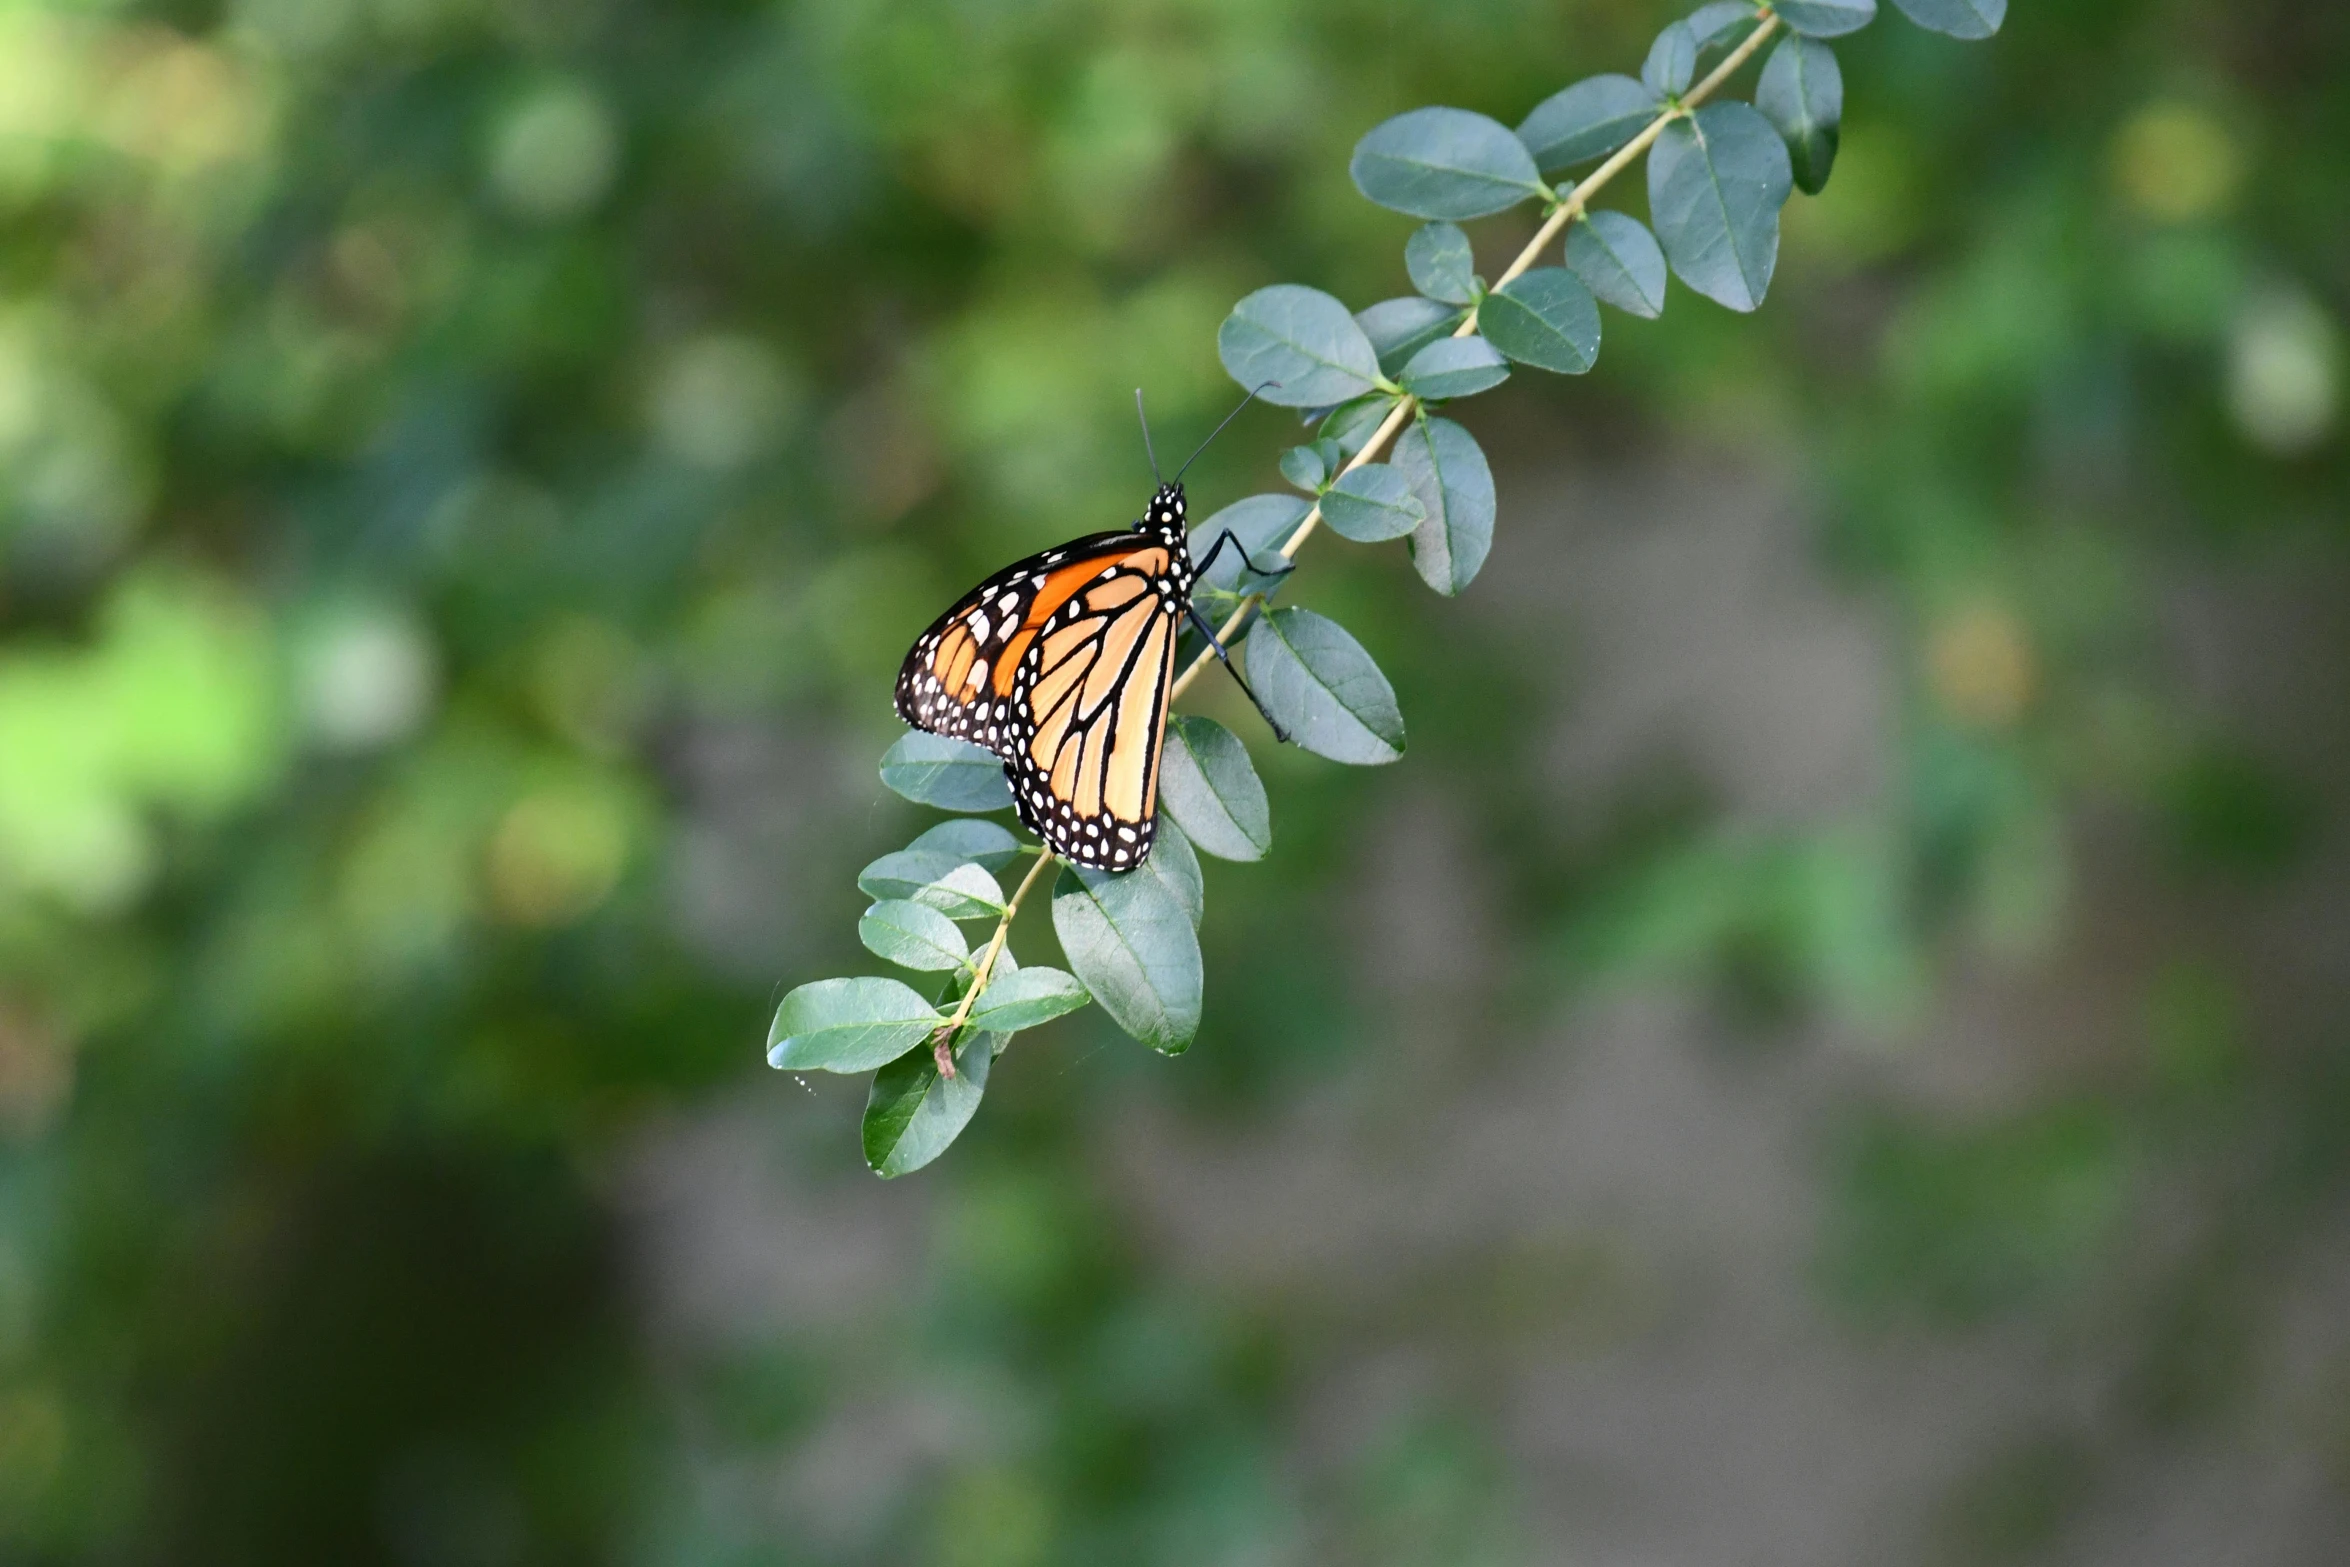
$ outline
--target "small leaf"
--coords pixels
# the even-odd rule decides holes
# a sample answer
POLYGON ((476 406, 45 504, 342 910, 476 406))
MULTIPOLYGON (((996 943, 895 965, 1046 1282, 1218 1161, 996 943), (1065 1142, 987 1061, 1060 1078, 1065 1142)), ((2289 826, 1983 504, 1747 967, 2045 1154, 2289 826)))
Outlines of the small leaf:
POLYGON ((1459 594, 1475 576, 1489 552, 1497 508, 1491 472, 1481 449, 1465 429, 1450 420, 1431 418, 1407 430, 1397 442, 1390 462, 1410 483, 1428 516, 1411 537, 1414 566, 1430 586, 1449 596, 1459 594))
POLYGON ((931 1004, 904 983, 884 977, 823 980, 796 989, 783 998, 768 1035, 770 1065, 780 1069, 858 1072, 881 1066, 913 1048, 945 1021, 931 1004))
POLYGON ((909 1051, 880 1069, 873 1080, 861 1128, 864 1155, 871 1170, 888 1179, 919 1169, 936 1159, 969 1123, 980 1103, 995 1055, 1006 1042, 1005 1036, 966 1032, 955 1050, 956 1076, 943 1079, 930 1050, 909 1051))
POLYGON ((1195 567, 1209 556, 1219 538, 1228 530, 1234 537, 1199 580, 1200 587, 1234 593, 1253 591, 1262 574, 1251 571, 1249 560, 1270 560, 1295 532, 1311 508, 1309 502, 1295 495, 1271 493, 1248 497, 1222 509, 1190 532, 1189 548, 1195 567))
POLYGON ((957 970, 969 959, 969 947, 961 931, 943 912, 909 900, 893 899, 874 904, 858 922, 858 936, 868 950, 885 959, 910 969, 932 972, 957 970))
POLYGON ((859 873, 857 884, 860 890, 876 901, 911 898, 919 891, 951 873, 966 861, 963 856, 920 848, 911 848, 882 856, 868 865, 859 873))
POLYGON ((1701 53, 1710 48, 1729 45, 1742 37, 1746 30, 1759 21, 1756 7, 1745 0, 1712 0, 1692 13, 1685 22, 1701 53))
POLYGON ((1280 469, 1285 478, 1296 487, 1309 493, 1318 492, 1326 476, 1326 471, 1320 455, 1311 445, 1301 445, 1285 450, 1280 460, 1280 469))
POLYGON ((1818 194, 1827 182, 1839 145, 1843 89, 1839 65, 1831 47, 1812 38, 1792 36, 1775 48, 1761 75, 1755 95, 1755 106, 1777 129, 1788 148, 1795 184, 1808 194, 1818 194))
POLYGON ((1376 126, 1357 144, 1349 170, 1359 190, 1378 205, 1425 219, 1461 220, 1499 212, 1532 196, 1549 194, 1526 147, 1505 127, 1483 115, 1455 108, 1431 107, 1410 111, 1376 126))
POLYGON ((1313 447, 1322 464, 1325 477, 1334 477, 1343 467, 1348 454, 1337 440, 1321 437, 1313 443, 1313 447))
POLYGON ((910 900, 934 909, 953 921, 998 917, 1004 910, 1005 902, 1000 885, 991 874, 977 864, 966 863, 913 893, 910 900))
POLYGON ((1359 313, 1356 319, 1374 346, 1381 372, 1393 376, 1419 349, 1450 334, 1462 320, 1465 311, 1416 295, 1380 302, 1359 313))
POLYGON ((1333 409, 1321 425, 1321 435, 1339 447, 1340 465, 1361 450, 1395 406, 1396 399, 1384 393, 1375 393, 1333 409))
POLYGON ((1713 104, 1667 126, 1650 153, 1649 168, 1651 208, 1658 235, 1675 274, 1699 292, 1734 310, 1750 311, 1759 306, 1774 272, 1779 240, 1779 211, 1792 188, 1792 170, 1786 149, 1773 126, 1748 104, 1713 104))
POLYGON ((1196 848, 1225 860, 1254 861, 1266 854, 1271 842, 1268 798, 1243 742, 1226 727, 1202 716, 1178 715, 1167 726, 1160 778, 1162 817, 1175 821, 1196 848))
POLYGON ((1562 374, 1582 374, 1592 367, 1600 347, 1601 327, 1597 306, 1586 286, 1564 267, 1533 268, 1488 297, 1480 308, 1479 325, 1493 346, 1513 361, 1562 374))
POLYGON ((1341 476, 1321 498, 1323 518, 1335 532, 1355 542, 1374 543, 1405 536, 1417 528, 1427 514, 1406 479, 1389 464, 1366 464, 1341 476))
POLYGON ((1473 395, 1498 385, 1509 377, 1508 361, 1483 337, 1443 338, 1420 350, 1406 366, 1400 379, 1406 390, 1426 403, 1473 395))
POLYGON ((1687 22, 1675 22, 1664 29, 1655 40, 1642 69, 1642 82, 1655 97, 1661 99, 1676 98, 1687 89, 1694 75, 1697 52, 1697 37, 1687 22))
POLYGON ((1001 761, 983 748, 958 739, 917 731, 902 736, 886 753, 879 770, 883 785, 911 801, 949 811, 981 814, 1010 808, 1012 802, 1001 761))
POLYGON ((943 855, 955 863, 976 862, 989 871, 999 871, 1020 855, 1021 841, 999 823, 973 818, 964 818, 939 823, 918 836, 908 847, 908 852, 943 855))
POLYGON ((1457 306, 1467 306, 1475 296, 1474 256, 1466 233, 1452 223, 1430 223, 1415 232, 1405 247, 1406 269, 1415 288, 1429 298, 1457 306))
POLYGON ((1780 0, 1772 7, 1789 28, 1797 33, 1822 38, 1839 36, 1859 30, 1873 21, 1877 12, 1876 0, 1780 0))
POLYGON ((1196 933, 1188 914, 1162 878, 1140 872, 1118 874, 1082 867, 1065 867, 1052 897, 1052 922, 1070 966, 1097 1003, 1129 1035, 1162 1053, 1179 1054, 1196 1035, 1201 1011, 1202 969, 1196 933))
POLYGON ((1302 608, 1288 607, 1268 614, 1248 641, 1248 672, 1258 697, 1302 749, 1329 759, 1356 765, 1376 765, 1396 761, 1404 749, 1404 727, 1391 685, 1359 643, 1336 623, 1302 608))
POLYGON ((1664 254, 1647 227, 1631 215, 1611 210, 1589 212, 1569 230, 1565 248, 1565 263, 1600 300, 1634 315, 1651 320, 1660 315, 1665 302, 1667 270, 1664 254))
POLYGON ((1240 301, 1218 330, 1220 361, 1238 383, 1258 391, 1261 401, 1301 408, 1336 404, 1373 390, 1379 373, 1374 347, 1342 303, 1327 294, 1304 286, 1284 284, 1260 289, 1240 301))
POLYGON ((1156 875, 1184 909, 1195 931, 1203 922, 1205 893, 1204 873, 1196 853, 1187 836, 1171 819, 1159 820, 1154 849, 1138 873, 1156 875))
POLYGON ((1030 1028, 1084 1007, 1092 999, 1076 978, 1057 969, 1031 966, 1000 977, 993 976, 970 1014, 970 1027, 1003 1035, 1030 1028))
POLYGON ((1535 159, 1541 172, 1548 175, 1611 155, 1633 139, 1659 112, 1653 94, 1638 80, 1619 74, 1607 74, 1580 81, 1539 104, 1518 128, 1517 135, 1535 159))
POLYGON ((1975 40, 1992 36, 2002 24, 2007 10, 2007 0, 1895 0, 1896 5, 1914 22, 1922 27, 1962 40, 1975 40))

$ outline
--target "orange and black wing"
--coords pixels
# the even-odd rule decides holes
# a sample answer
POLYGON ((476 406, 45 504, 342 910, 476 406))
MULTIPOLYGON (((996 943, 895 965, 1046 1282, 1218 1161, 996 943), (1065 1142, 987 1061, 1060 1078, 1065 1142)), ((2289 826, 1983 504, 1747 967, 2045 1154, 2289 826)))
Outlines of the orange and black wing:
POLYGON ((971 740, 1003 756, 1020 817, 1054 852, 1081 865, 1128 870, 1144 861, 1153 843, 1157 781, 1178 632, 1185 607, 1168 548, 1144 536, 1123 533, 1089 536, 1008 569, 983 583, 919 639, 900 674, 897 696, 899 714, 918 727, 971 740))

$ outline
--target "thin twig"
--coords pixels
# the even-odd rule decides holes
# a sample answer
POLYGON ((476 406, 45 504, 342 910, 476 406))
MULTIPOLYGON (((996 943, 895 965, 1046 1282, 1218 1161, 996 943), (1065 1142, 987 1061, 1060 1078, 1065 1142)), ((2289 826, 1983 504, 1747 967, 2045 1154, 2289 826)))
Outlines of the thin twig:
MULTIPOLYGON (((1574 218, 1586 210, 1588 200, 1643 154, 1671 121, 1688 113, 1718 91, 1756 52, 1780 25, 1780 17, 1764 8, 1759 26, 1717 67, 1587 177, 1552 211, 1527 245, 1493 285, 1496 290, 1523 274, 1574 218)), ((1342 475, 1375 460, 1420 406, 1417 399, 1405 395, 1342 471, 1342 475)), ((1323 515, 1318 500, 1278 553, 1288 561, 1317 528, 1323 515)), ((1259 601, 1244 602, 1219 630, 1218 639, 1229 647, 1259 601)), ((1171 687, 1170 702, 1181 695, 1214 655, 1212 648, 1203 650, 1171 687)), ((1474 334, 1478 323, 1473 310, 1452 335, 1462 337, 1474 334)))
POLYGON ((933 1034, 934 1059, 943 1078, 953 1078, 956 1074, 952 1058, 953 1042, 966 1022, 1004 947, 1012 924, 1025 898, 1048 866, 1058 863, 1055 856, 1045 849, 1039 852, 1036 860, 1006 905, 998 925, 973 973, 972 981, 950 1020, 933 1034))

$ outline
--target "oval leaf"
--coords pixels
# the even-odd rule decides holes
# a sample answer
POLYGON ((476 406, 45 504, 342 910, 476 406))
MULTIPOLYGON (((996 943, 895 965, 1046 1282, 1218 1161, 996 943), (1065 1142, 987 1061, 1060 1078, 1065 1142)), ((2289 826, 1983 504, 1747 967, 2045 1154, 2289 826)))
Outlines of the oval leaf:
POLYGON ((1424 346, 1450 335, 1464 317, 1465 311, 1416 295, 1380 302, 1359 313, 1356 320, 1373 344, 1381 372, 1392 376, 1424 346))
POLYGON ((1407 391, 1428 403, 1473 395, 1498 385, 1509 377, 1508 361, 1482 336, 1450 337, 1433 342, 1414 355, 1399 379, 1407 391))
POLYGON ((1029 967, 991 980, 972 1011, 969 1026, 988 1032, 1006 1034, 1036 1026, 1086 1006, 1092 999, 1082 984, 1071 974, 1047 967, 1029 967))
POLYGON ((1642 68, 1642 82, 1655 97, 1660 99, 1676 97, 1687 89, 1694 75, 1697 52, 1697 38, 1687 22, 1674 22, 1657 36, 1642 68))
POLYGON ((1428 107, 1401 114, 1372 129, 1357 145, 1349 169, 1360 192, 1379 205, 1423 219, 1461 220, 1499 212, 1531 196, 1548 195, 1530 152, 1507 128, 1485 116, 1456 108, 1428 107))
POLYGON ((1668 124, 1652 150, 1649 162, 1651 208, 1658 235, 1674 272, 1699 292, 1734 310, 1752 311, 1763 299, 1775 268, 1779 239, 1779 211, 1792 188, 1792 170, 1786 148, 1772 124, 1748 104, 1723 102, 1668 124))
POLYGON ((1391 685, 1361 645, 1334 622, 1305 609, 1290 606, 1266 616, 1247 641, 1248 674, 1260 700, 1303 749, 1332 760, 1357 765, 1376 765, 1395 761, 1404 751, 1404 727, 1391 685))
POLYGON ((868 950, 889 961, 914 970, 934 972, 958 970, 969 958, 969 946, 958 926, 942 912, 909 900, 893 899, 874 904, 858 922, 858 936, 868 950))
POLYGON ((1245 862, 1260 859, 1270 847, 1269 801, 1244 744, 1234 733, 1209 718, 1180 714, 1167 727, 1160 776, 1161 809, 1199 850, 1223 859, 1245 862))
POLYGON ((1167 1054, 1181 1053, 1196 1033, 1201 1012, 1202 970, 1196 933, 1187 912, 1161 878, 1141 871, 1121 874, 1074 866, 1063 869, 1051 901, 1054 927, 1070 966, 1097 1003, 1129 1036, 1167 1054))
POLYGON ((1368 338, 1342 303, 1326 293, 1298 285, 1281 284, 1258 290, 1239 301, 1217 334, 1220 360, 1236 381, 1257 391, 1261 400, 1290 408, 1334 405, 1373 390, 1379 374, 1377 356, 1368 338))
POLYGON ((1864 28, 1876 17, 1877 0, 1778 0, 1773 8, 1789 28, 1797 33, 1820 38, 1840 36, 1864 28))
POLYGON ((1843 89, 1839 65, 1830 46, 1807 37, 1789 37, 1774 50, 1761 75, 1754 104, 1776 128, 1787 146, 1796 186, 1809 194, 1818 194, 1827 182, 1839 144, 1843 89))
POLYGON ((1321 425, 1320 435, 1337 446, 1342 462, 1359 452, 1395 406, 1395 399, 1385 394, 1373 394, 1333 409, 1321 425))
POLYGON ((1986 38, 1996 33, 2003 22, 2007 9, 2007 0, 1894 0, 1897 5, 1912 21, 1925 28, 1959 39, 1972 40, 1986 38))
POLYGON ((1541 173, 1548 175, 1611 155, 1633 139, 1659 112, 1652 93, 1639 81, 1621 74, 1606 74, 1578 82, 1536 106, 1515 133, 1534 158, 1541 173))
POLYGON ((976 863, 966 863, 912 893, 909 898, 955 920, 988 918, 1000 915, 1006 905, 1000 885, 990 873, 976 863))
POLYGON ((965 862, 961 856, 913 848, 884 855, 868 865, 859 873, 857 884, 860 890, 877 901, 912 898, 919 891, 951 873, 965 862))
POLYGON ((1415 288, 1428 298, 1459 306, 1467 306, 1475 296, 1474 255, 1466 234, 1454 224, 1441 222, 1425 225, 1408 240, 1405 252, 1407 272, 1415 288))
POLYGON ((958 1136, 978 1109, 994 1057, 1006 1041, 1004 1036, 966 1033, 954 1053, 957 1070, 954 1078, 942 1078, 930 1050, 910 1051, 880 1069, 873 1080, 861 1128, 864 1153, 870 1168, 884 1179, 906 1174, 935 1160, 958 1136))
POLYGON ((1427 514, 1406 479, 1389 464, 1367 464, 1342 475, 1321 498, 1322 516, 1334 531, 1355 542, 1374 543, 1405 536, 1419 526, 1427 514))
POLYGON ((939 823, 918 836, 908 847, 908 852, 943 856, 955 863, 975 862, 991 872, 1000 870, 1018 856, 1021 847, 1019 839, 1002 825, 990 821, 966 818, 939 823))
POLYGON ((1312 507, 1309 502, 1295 495, 1269 493, 1246 498, 1218 511, 1189 534, 1189 550, 1195 567, 1209 556, 1219 538, 1229 531, 1235 542, 1225 545, 1208 570, 1198 578, 1198 587, 1233 593, 1254 591, 1259 578, 1249 567, 1248 560, 1261 559, 1267 561, 1289 540, 1312 507))
POLYGON ((1566 264, 1598 298, 1626 312, 1651 320, 1660 315, 1665 302, 1667 268, 1664 253, 1646 226, 1626 213, 1603 210, 1588 213, 1570 228, 1565 247, 1566 264))
POLYGON ((1153 851, 1138 873, 1156 875, 1183 908, 1195 931, 1203 922, 1205 893, 1204 872, 1196 853, 1187 836, 1171 819, 1161 819, 1153 851))
POLYGON ((1564 374, 1582 374, 1590 369, 1600 348, 1601 324, 1596 303, 1587 287, 1564 267, 1533 268, 1488 297, 1480 308, 1479 325, 1493 346, 1513 361, 1564 374))
POLYGON ((1484 455, 1467 431, 1450 420, 1431 418, 1406 430, 1396 445, 1390 462, 1407 479, 1428 515, 1411 537, 1414 566, 1430 586, 1450 597, 1462 591, 1477 574, 1490 548, 1496 512, 1494 483, 1484 455))
POLYGON ((1745 0, 1711 0, 1694 11, 1685 21, 1701 54, 1709 49, 1731 45, 1743 37, 1744 33, 1759 20, 1756 7, 1745 0))
POLYGON ((981 814, 1011 808, 1012 801, 1000 759, 979 746, 957 739, 916 730, 903 736, 887 751, 879 768, 883 785, 911 801, 949 811, 981 814))
POLYGON ((785 997, 770 1028, 768 1060, 779 1069, 855 1072, 875 1069, 912 1049, 945 1021, 928 1001, 900 981, 883 978, 846 978, 820 981, 797 988, 785 997))
POLYGON ((1326 476, 1326 469, 1319 452, 1311 444, 1289 448, 1283 453, 1279 465, 1283 476, 1299 489, 1311 492, 1319 490, 1326 476))

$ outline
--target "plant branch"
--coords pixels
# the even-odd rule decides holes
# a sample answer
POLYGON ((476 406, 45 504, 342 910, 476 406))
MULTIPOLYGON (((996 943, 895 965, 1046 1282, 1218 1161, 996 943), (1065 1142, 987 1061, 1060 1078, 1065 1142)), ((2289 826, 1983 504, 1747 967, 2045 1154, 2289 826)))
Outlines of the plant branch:
POLYGON ((942 1078, 953 1078, 956 1074, 952 1058, 952 1044, 964 1026, 1006 943, 1011 926, 1024 900, 1047 867, 1058 863, 1057 858, 1048 851, 1040 853, 1005 907, 997 927, 973 973, 972 981, 949 1021, 934 1033, 932 1042, 935 1060, 942 1078))
MULTIPOLYGON (((1493 286, 1496 290, 1525 273, 1575 217, 1587 210, 1587 201, 1650 148, 1671 121, 1684 115, 1711 97, 1754 55, 1781 24, 1778 15, 1763 8, 1760 25, 1710 73, 1581 182, 1557 206, 1493 286)), ((1347 473, 1376 460, 1420 406, 1417 398, 1406 395, 1341 471, 1347 473)), ((1289 561, 1319 525, 1322 515, 1318 500, 1278 553, 1289 561)), ((1219 630, 1218 640, 1230 647, 1257 604, 1251 601, 1238 607, 1219 630)), ((1172 685, 1169 705, 1186 690, 1214 655, 1213 648, 1203 651, 1172 685)), ((1460 338, 1474 334, 1478 324, 1473 309, 1453 335, 1460 338)))

